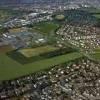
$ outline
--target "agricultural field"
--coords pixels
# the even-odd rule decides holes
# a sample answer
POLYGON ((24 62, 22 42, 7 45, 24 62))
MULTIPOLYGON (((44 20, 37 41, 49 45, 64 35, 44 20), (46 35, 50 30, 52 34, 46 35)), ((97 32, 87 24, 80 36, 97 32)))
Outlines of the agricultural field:
POLYGON ((32 27, 31 31, 33 31, 34 33, 34 31, 44 34, 54 33, 56 29, 60 28, 59 27, 59 24, 52 22, 41 22, 36 24, 32 27))
POLYGON ((22 49, 18 51, 20 53, 24 56, 28 58, 35 56, 38 56, 42 54, 52 52, 59 49, 59 48, 53 46, 47 45, 45 46, 38 47, 36 48, 32 48, 22 49))
POLYGON ((27 64, 23 65, 17 62, 9 57, 5 54, 4 53, 0 54, 0 80, 7 80, 15 78, 29 74, 39 71, 44 70, 42 69, 46 69, 55 65, 57 65, 63 63, 68 62, 72 60, 74 60, 83 56, 83 55, 77 52, 72 52, 74 53, 71 53, 63 55, 50 58, 42 60, 27 64))

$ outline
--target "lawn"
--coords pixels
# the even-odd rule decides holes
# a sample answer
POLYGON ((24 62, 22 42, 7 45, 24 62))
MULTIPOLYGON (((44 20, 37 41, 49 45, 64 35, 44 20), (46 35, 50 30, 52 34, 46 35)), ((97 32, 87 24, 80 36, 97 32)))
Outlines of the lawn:
POLYGON ((75 53, 71 53, 55 57, 42 60, 27 64, 23 65, 8 57, 8 56, 4 54, 0 54, 0 78, 1 82, 3 80, 7 80, 19 77, 25 75, 39 71, 50 67, 56 65, 67 62, 73 60, 74 60, 83 56, 83 55, 77 52, 73 52, 75 53))
POLYGON ((56 28, 57 30, 59 26, 57 23, 51 22, 42 22, 35 24, 32 29, 31 31, 36 31, 40 33, 46 34, 50 33, 55 32, 56 28))
POLYGON ((28 57, 38 56, 42 54, 52 52, 58 50, 59 48, 53 46, 48 45, 44 46, 35 48, 32 48, 22 49, 18 51, 20 53, 26 57, 27 57, 30 58, 28 57))

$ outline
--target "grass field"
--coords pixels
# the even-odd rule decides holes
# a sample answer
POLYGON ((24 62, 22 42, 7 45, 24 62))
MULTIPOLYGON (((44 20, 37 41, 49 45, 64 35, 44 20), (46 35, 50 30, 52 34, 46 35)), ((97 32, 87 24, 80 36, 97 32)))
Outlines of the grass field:
POLYGON ((45 46, 34 48, 22 49, 18 51, 20 53, 24 56, 30 58, 28 57, 38 56, 42 54, 52 52, 59 49, 59 48, 53 46, 47 45, 45 46))
POLYGON ((25 75, 36 72, 36 71, 40 71, 40 70, 48 68, 52 66, 67 62, 73 60, 74 60, 83 56, 83 55, 77 52, 73 52, 75 53, 71 53, 55 57, 42 60, 34 62, 35 63, 31 63, 24 65, 23 65, 10 58, 6 55, 4 54, 0 54, 0 80, 6 80, 15 78, 25 75))
POLYGON ((100 60, 100 48, 96 48, 98 49, 95 49, 93 54, 91 54, 92 57, 97 60, 100 60))
POLYGON ((92 57, 96 59, 96 60, 100 60, 100 52, 92 54, 92 57))
POLYGON ((32 31, 36 31, 40 33, 46 34, 54 32, 59 26, 59 25, 53 22, 42 22, 35 24, 35 27, 34 25, 31 31, 34 30, 32 31))

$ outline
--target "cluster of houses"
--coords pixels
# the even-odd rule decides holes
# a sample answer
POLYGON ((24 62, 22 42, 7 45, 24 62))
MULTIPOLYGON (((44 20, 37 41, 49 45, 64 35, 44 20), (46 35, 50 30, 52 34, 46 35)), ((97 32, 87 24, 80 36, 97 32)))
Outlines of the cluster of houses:
POLYGON ((61 36, 62 36, 63 40, 68 40, 71 44, 76 46, 80 48, 82 48, 87 51, 91 50, 89 51, 91 51, 95 49, 96 48, 100 47, 100 36, 99 32, 100 34, 100 29, 96 27, 83 25, 84 26, 74 25, 76 26, 67 24, 65 25, 57 31, 57 34, 61 36))

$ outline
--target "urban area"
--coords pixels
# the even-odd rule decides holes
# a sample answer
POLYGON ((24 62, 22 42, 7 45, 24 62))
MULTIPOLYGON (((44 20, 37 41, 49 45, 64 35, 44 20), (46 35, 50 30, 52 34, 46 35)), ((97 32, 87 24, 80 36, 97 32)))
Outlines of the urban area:
POLYGON ((100 1, 98 0, 0 0, 0 100, 100 100, 100 1))

